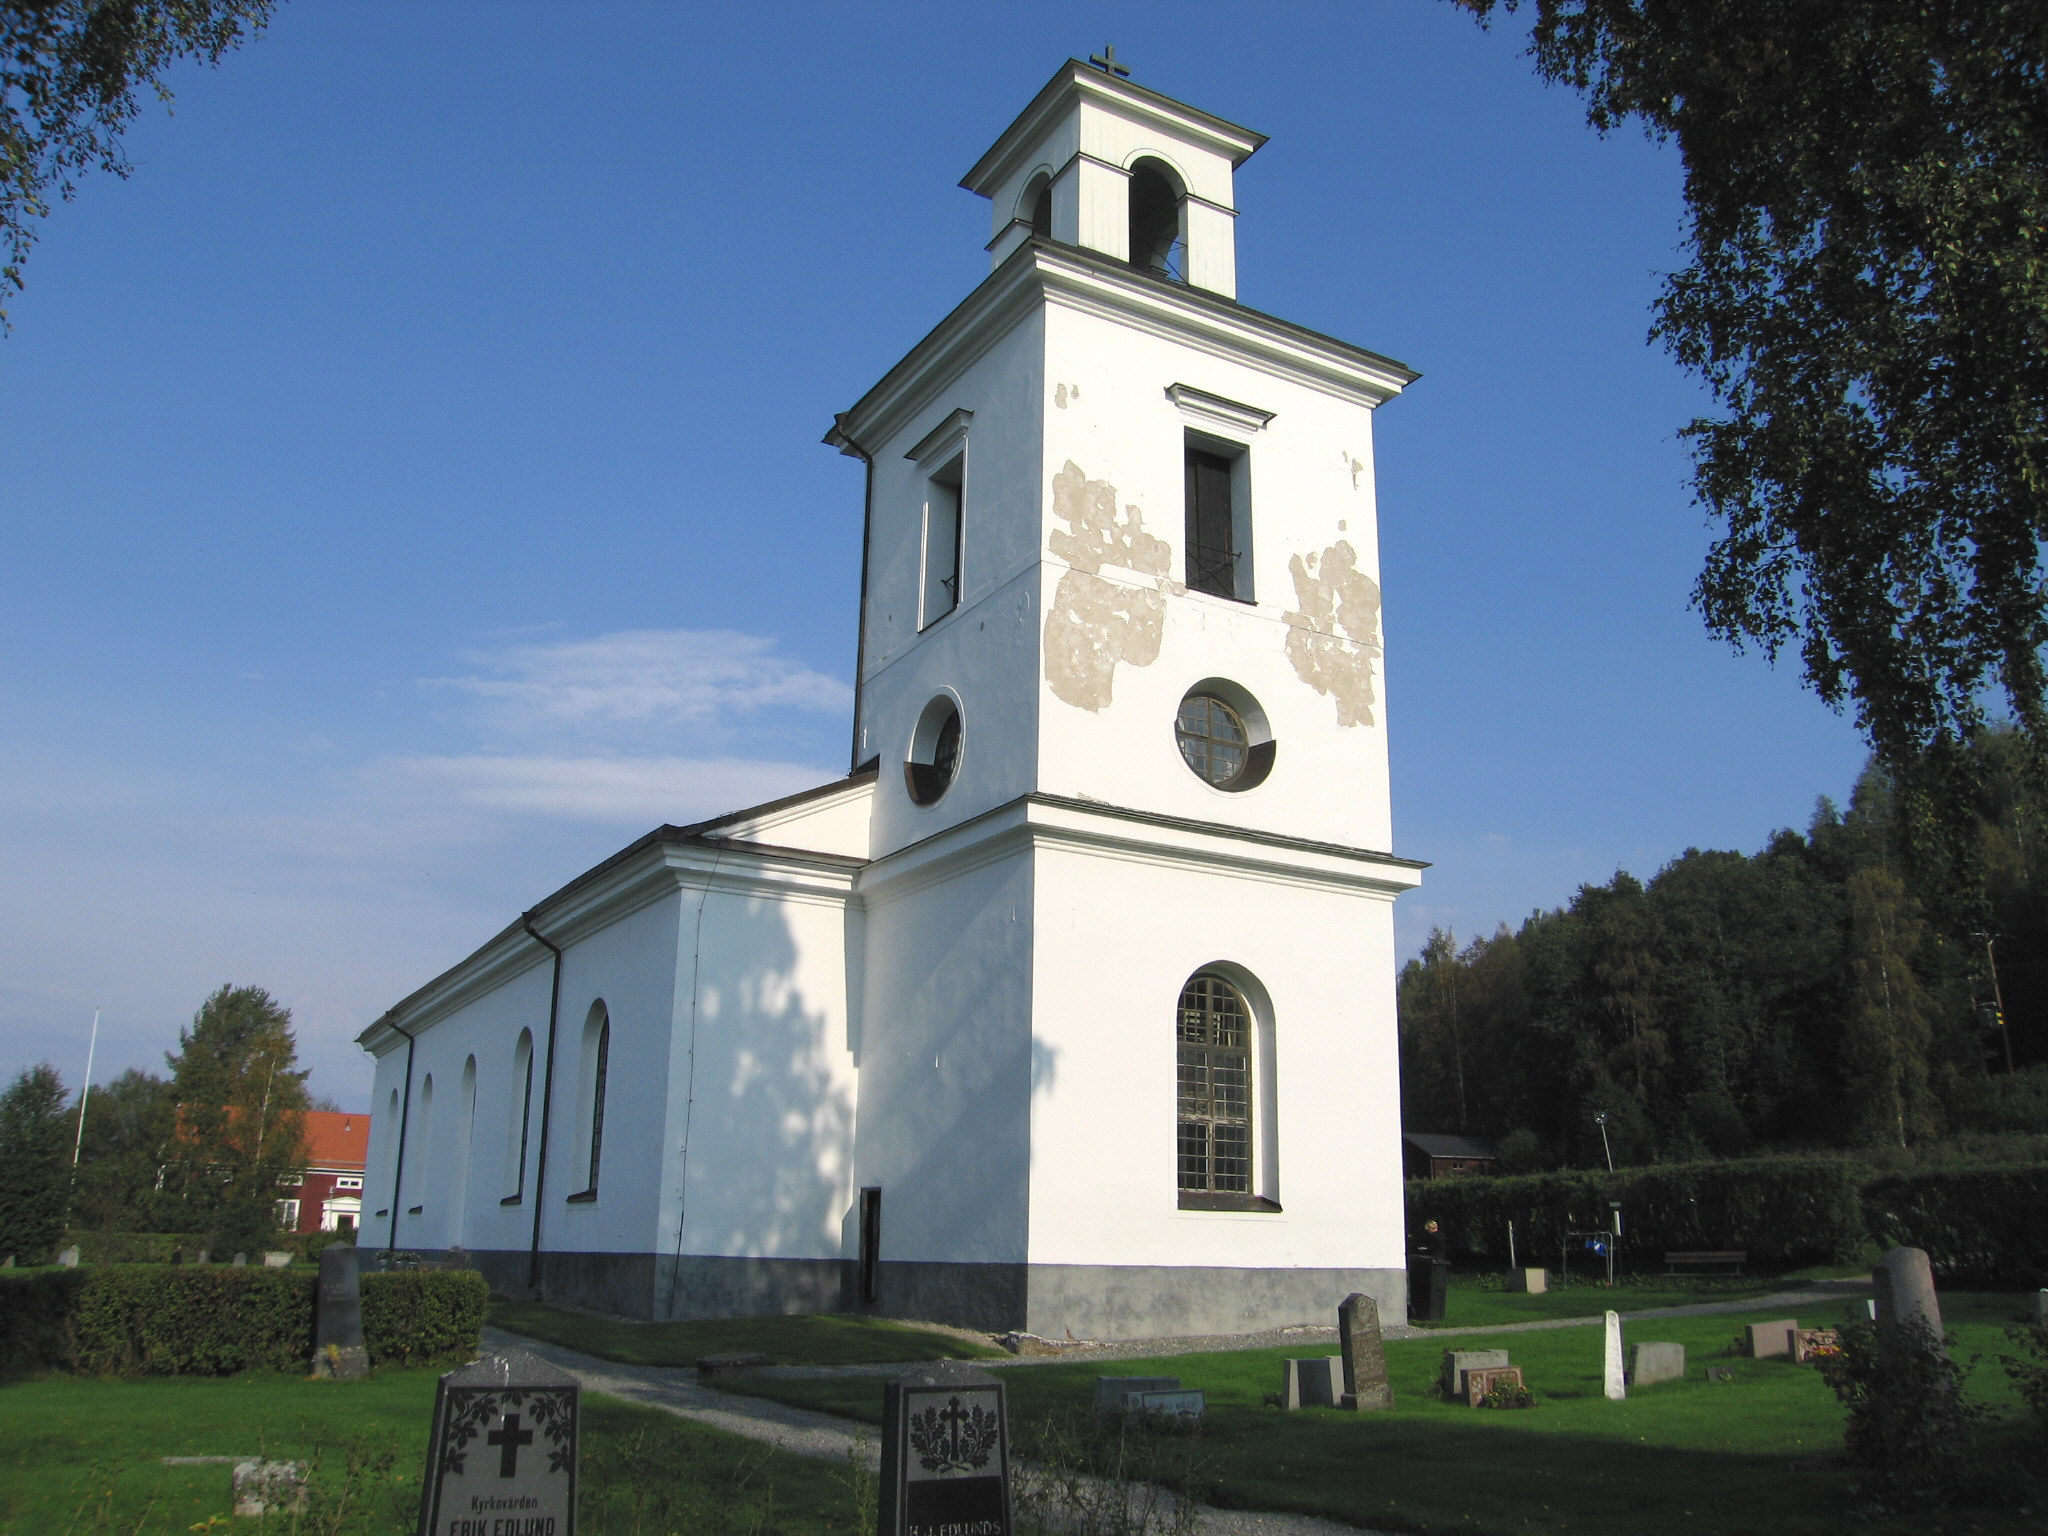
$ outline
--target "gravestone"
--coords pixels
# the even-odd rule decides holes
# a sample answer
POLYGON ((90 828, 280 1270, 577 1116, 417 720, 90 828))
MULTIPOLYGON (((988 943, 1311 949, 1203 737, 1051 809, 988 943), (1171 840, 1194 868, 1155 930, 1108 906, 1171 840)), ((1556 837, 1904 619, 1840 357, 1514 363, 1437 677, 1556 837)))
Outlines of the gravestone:
POLYGON ((1733 1368, 1709 1366, 1705 1372, 1706 1379, 1710 1382, 1728 1382, 1735 1379, 1735 1373, 1733 1368))
POLYGON ((182 1266, 186 1260, 183 1248, 173 1248, 168 1262, 173 1266, 182 1266))
POLYGON ((292 1254, 287 1251, 266 1251, 261 1255, 263 1267, 268 1268, 288 1268, 292 1260, 292 1254))
POLYGON ((201 1248, 193 1262, 199 1265, 207 1265, 211 1263, 211 1249, 201 1248))
POLYGON ((1684 1379, 1686 1369, 1685 1347, 1681 1343, 1665 1342, 1639 1342, 1634 1347, 1628 1379, 1630 1384, 1639 1387, 1663 1381, 1684 1379))
POLYGON ((1749 1355, 1756 1359, 1788 1357, 1792 1354, 1792 1335, 1798 1326, 1795 1319, 1783 1319, 1745 1326, 1745 1341, 1749 1355))
POLYGON ((417 1536, 574 1536, 577 1508, 580 1387, 575 1377, 523 1351, 490 1356, 439 1378, 417 1536))
POLYGON ((1199 1423, 1205 1415, 1206 1407, 1205 1393, 1199 1389, 1176 1389, 1127 1392, 1121 1398, 1122 1410, 1130 1417, 1183 1426, 1199 1423))
POLYGON ((332 1244, 321 1252, 316 1308, 315 1350, 311 1374, 321 1378, 359 1378, 368 1375, 369 1365, 363 1339, 357 1248, 348 1244, 332 1244))
POLYGON ((1526 1390, 1521 1368, 1511 1366, 1474 1368, 1466 1376, 1464 1399, 1469 1406, 1477 1408, 1485 1405, 1485 1398, 1497 1390, 1512 1388, 1518 1392, 1526 1390))
POLYGON ((1005 1387, 997 1377, 959 1361, 939 1361, 892 1380, 885 1387, 879 1522, 880 1536, 938 1536, 939 1532, 973 1533, 977 1536, 1009 1536, 1012 1530, 1007 1455, 1005 1387))
POLYGON ((231 1261, 232 1266, 237 1267, 246 1267, 248 1262, 247 1254, 242 1252, 238 1252, 233 1257, 231 1261))
POLYGON ((1446 1398, 1461 1399, 1466 1397, 1466 1374, 1473 1369, 1491 1369, 1508 1367, 1511 1363, 1508 1350, 1445 1350, 1442 1363, 1442 1393, 1446 1398))
POLYGON ((1099 1414, 1123 1411, 1125 1396, 1135 1393, 1178 1390, 1181 1384, 1179 1377, 1097 1377, 1095 1386, 1094 1411, 1099 1414))
POLYGON ((1377 1304, 1371 1296, 1355 1292, 1339 1306, 1339 1329, 1344 1387, 1339 1406, 1363 1412, 1393 1408, 1393 1390, 1389 1384, 1377 1304))
POLYGON ((1336 1407, 1343 1394, 1342 1355, 1337 1356, 1289 1359, 1283 1361, 1282 1408, 1286 1410, 1323 1406, 1336 1407))
POLYGON ((1879 1355, 1907 1329, 1926 1329, 1937 1342, 1943 1336, 1943 1324, 1927 1252, 1916 1248, 1895 1248, 1881 1257, 1873 1267, 1879 1355))
POLYGON ((1428 1255, 1411 1256, 1408 1266, 1408 1312, 1410 1321, 1441 1321, 1444 1316, 1450 1266, 1448 1260, 1428 1255))
POLYGON ((58 1253, 56 1261, 59 1266, 70 1268, 77 1268, 80 1263, 80 1249, 75 1245, 62 1250, 58 1253))
POLYGON ((308 1463, 303 1461, 274 1461, 248 1459, 236 1461, 232 1478, 234 1514, 239 1517, 260 1517, 270 1514, 304 1510, 307 1498, 308 1463))
MULTIPOLYGON (((2041 1328, 2048 1328, 2048 1288, 2042 1288, 2036 1292, 2034 1311, 2034 1326, 2041 1328)), ((10 1254, 7 1264, 12 1265, 12 1257, 10 1254)))
POLYGON ((1607 1400, 1623 1400, 1626 1396, 1621 1320, 1618 1312, 1610 1310, 1604 1314, 1604 1331, 1603 1388, 1607 1400))
POLYGON ((1547 1270, 1539 1267, 1529 1268, 1516 1268, 1506 1271, 1505 1290, 1510 1293, 1523 1294, 1544 1294, 1547 1290, 1547 1270))
POLYGON ((5 1256, 4 1261, 0 1261, 0 1268, 8 1269, 12 1269, 16 1267, 14 1254, 10 1253, 5 1256))

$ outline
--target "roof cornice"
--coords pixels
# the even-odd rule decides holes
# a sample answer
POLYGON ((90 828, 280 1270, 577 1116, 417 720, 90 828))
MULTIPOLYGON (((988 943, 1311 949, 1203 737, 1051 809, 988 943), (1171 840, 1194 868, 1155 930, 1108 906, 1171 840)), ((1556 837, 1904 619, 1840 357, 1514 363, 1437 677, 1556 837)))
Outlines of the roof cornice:
POLYGON ((874 907, 1027 846, 1065 846, 1126 858, 1184 866, 1194 864, 1247 876, 1323 888, 1338 887, 1387 901, 1418 884, 1427 863, 1384 852, 1055 795, 1027 794, 872 862, 860 873, 859 888, 864 904, 874 907))
POLYGON ((564 948, 676 891, 714 886, 797 900, 845 902, 864 859, 704 835, 691 828, 664 825, 570 882, 460 961, 386 1011, 356 1038, 360 1046, 379 1056, 403 1040, 399 1027, 415 1033, 545 961, 549 952, 524 930, 527 917, 564 948))
POLYGON ((1148 121, 1228 157, 1236 168, 1268 141, 1266 136, 1070 58, 959 182, 962 188, 987 197, 1018 168, 1017 163, 1042 143, 1055 119, 1079 98, 1092 97, 1125 115, 1148 121))
POLYGON ((839 418, 834 429, 874 446, 886 441, 963 371, 1042 304, 1056 302, 1101 315, 1372 407, 1392 398, 1421 375, 1400 362, 1208 292, 1074 246, 1036 238, 1023 244, 839 418))

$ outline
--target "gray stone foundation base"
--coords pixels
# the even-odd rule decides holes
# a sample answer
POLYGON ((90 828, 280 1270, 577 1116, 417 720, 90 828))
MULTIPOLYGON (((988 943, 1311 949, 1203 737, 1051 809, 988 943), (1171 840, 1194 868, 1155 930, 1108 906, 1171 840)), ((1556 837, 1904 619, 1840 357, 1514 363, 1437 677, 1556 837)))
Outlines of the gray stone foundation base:
POLYGON ((543 1253, 537 1294, 528 1285, 529 1255, 522 1251, 476 1251, 459 1256, 502 1294, 562 1303, 627 1318, 656 1320, 779 1315, 862 1310, 906 1320, 935 1322, 998 1333, 1019 1330, 1051 1339, 1121 1340, 1249 1333, 1299 1324, 1330 1325, 1342 1300, 1354 1291, 1370 1294, 1389 1325, 1406 1320, 1406 1274, 1400 1269, 1269 1269, 1212 1267, 989 1264, 885 1260, 880 1267, 878 1305, 861 1309, 853 1305, 851 1261, 589 1253, 543 1253))
POLYGON ((880 1268, 880 1314, 1002 1333, 1016 1329, 1050 1339, 1122 1340, 1250 1333, 1306 1323, 1330 1326, 1343 1299, 1356 1291, 1371 1295, 1389 1323, 1406 1322, 1407 1282, 1404 1269, 1275 1269, 1167 1266, 1108 1266, 885 1261, 880 1268))

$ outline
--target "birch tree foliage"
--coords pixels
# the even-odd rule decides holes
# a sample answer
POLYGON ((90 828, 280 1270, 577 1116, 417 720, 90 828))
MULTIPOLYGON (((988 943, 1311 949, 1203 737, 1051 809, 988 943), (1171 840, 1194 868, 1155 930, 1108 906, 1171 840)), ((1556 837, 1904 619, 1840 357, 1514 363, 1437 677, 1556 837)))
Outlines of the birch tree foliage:
MULTIPOLYGON (((1711 632, 1736 646, 1797 653, 1809 685, 1832 706, 1849 710, 1881 758, 1900 766, 1972 737, 1990 712, 2008 712, 2038 752, 2048 741, 2042 654, 2048 623, 2042 552, 2048 516, 2048 9, 2035 0, 1527 0, 1538 73, 1580 91, 1600 132, 1633 122, 1676 143, 1683 159, 1687 266, 1666 278, 1651 333, 1708 383, 1721 412, 1687 424, 1696 495, 1719 529, 1693 597, 1711 632)), ((1526 0, 1453 0, 1486 21, 1526 0)))
POLYGON ((266 24, 276 0, 0 0, 0 298, 22 286, 21 267, 35 238, 35 221, 49 214, 51 198, 71 199, 78 174, 97 168, 125 178, 131 168, 121 146, 121 134, 140 109, 140 95, 145 89, 167 104, 171 98, 162 76, 175 61, 188 58, 212 64, 266 24))

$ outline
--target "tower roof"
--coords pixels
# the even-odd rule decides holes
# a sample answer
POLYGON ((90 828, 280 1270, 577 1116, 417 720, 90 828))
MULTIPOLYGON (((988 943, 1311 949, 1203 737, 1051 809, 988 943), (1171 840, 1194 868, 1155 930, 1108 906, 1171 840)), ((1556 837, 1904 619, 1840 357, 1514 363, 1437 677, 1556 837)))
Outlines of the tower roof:
POLYGON ((1228 158, 1233 169, 1268 141, 1266 136, 1070 58, 961 180, 962 188, 989 197, 1018 169, 1016 162, 1037 152, 1057 122, 1080 105, 1092 101, 1125 115, 1145 120, 1185 141, 1192 141, 1228 158))

